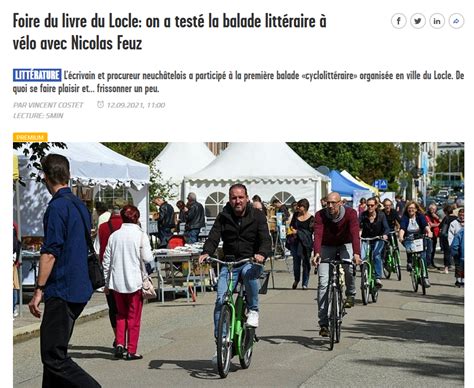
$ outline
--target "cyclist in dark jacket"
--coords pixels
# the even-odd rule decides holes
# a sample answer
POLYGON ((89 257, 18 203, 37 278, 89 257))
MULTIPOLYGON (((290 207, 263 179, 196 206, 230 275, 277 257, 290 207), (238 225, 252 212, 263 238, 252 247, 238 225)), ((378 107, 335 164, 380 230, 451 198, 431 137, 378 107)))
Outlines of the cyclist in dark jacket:
MULTIPOLYGON (((203 262, 208 256, 214 254, 221 238, 223 242, 223 249, 226 261, 236 261, 246 258, 254 257, 256 262, 263 263, 271 251, 271 240, 265 215, 260 211, 253 208, 249 201, 246 186, 239 184, 234 184, 229 191, 229 202, 217 217, 215 222, 204 245, 199 261, 203 262)), ((233 269, 235 279, 242 278, 245 286, 247 303, 249 311, 246 325, 258 327, 258 294, 259 286, 258 279, 263 270, 262 266, 251 263, 246 263, 233 269)), ((224 295, 227 290, 228 268, 223 266, 219 275, 217 289, 217 296, 214 313, 215 337, 220 315, 224 295)))
MULTIPOLYGON (((361 234, 361 238, 370 238, 379 236, 383 236, 383 240, 387 240, 390 230, 384 212, 377 210, 377 202, 375 198, 369 198, 367 201, 367 210, 363 212, 360 218, 361 220, 360 224, 362 233, 361 234)), ((376 275, 376 286, 381 289, 382 285, 381 280, 383 271, 382 252, 384 246, 384 242, 380 240, 375 240, 370 242, 372 249, 376 275)), ((365 251, 366 253, 368 243, 364 242, 362 245, 362 257, 365 258, 365 251)))

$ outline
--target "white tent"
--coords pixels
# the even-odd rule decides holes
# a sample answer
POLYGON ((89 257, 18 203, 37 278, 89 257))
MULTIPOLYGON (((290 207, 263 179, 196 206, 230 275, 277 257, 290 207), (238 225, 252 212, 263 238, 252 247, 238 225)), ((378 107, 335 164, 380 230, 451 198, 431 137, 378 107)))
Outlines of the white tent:
MULTIPOLYGON (((67 143, 67 149, 52 147, 49 152, 63 155, 67 157, 70 163, 71 177, 72 183, 93 188, 93 196, 97 193, 101 187, 110 187, 114 188, 124 185, 133 198, 133 203, 139 208, 141 215, 140 222, 147 229, 148 211, 148 200, 149 168, 146 164, 142 164, 117 153, 99 143, 67 143)), ((22 222, 21 231, 22 236, 43 236, 42 218, 47 205, 51 197, 44 185, 28 178, 30 173, 36 169, 27 169, 28 159, 23 154, 21 149, 15 153, 19 156, 20 174, 27 185, 20 188, 20 210, 22 222)))
POLYGON ((184 176, 192 174, 204 168, 215 159, 214 155, 204 143, 173 142, 168 144, 153 161, 152 164, 161 174, 162 179, 169 184, 173 185, 171 192, 173 196, 173 200, 184 199, 186 194, 182 192, 182 185, 184 176))
POLYGON ((328 177, 320 173, 310 166, 285 143, 230 143, 228 147, 212 162, 202 170, 185 177, 185 192, 196 192, 199 201, 206 205, 206 215, 213 215, 214 211, 210 211, 211 208, 218 209, 227 201, 228 186, 237 182, 245 184, 248 189, 250 198, 257 193, 266 203, 276 196, 284 201, 297 200, 304 198, 308 199, 312 213, 320 207, 320 198, 330 192, 330 182, 328 177))

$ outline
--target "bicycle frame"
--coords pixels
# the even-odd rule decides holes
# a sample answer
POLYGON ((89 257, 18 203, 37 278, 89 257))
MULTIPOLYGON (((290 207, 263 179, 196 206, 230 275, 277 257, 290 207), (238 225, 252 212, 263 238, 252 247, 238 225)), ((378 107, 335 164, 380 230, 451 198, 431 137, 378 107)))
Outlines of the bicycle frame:
MULTIPOLYGON (((366 241, 367 245, 366 255, 365 256, 363 262, 367 263, 368 269, 368 282, 369 290, 373 290, 372 289, 375 285, 375 278, 374 274, 375 270, 373 259, 372 251, 372 247, 370 243, 370 239, 369 241, 366 241)), ((361 240, 364 241, 364 239, 361 240)))

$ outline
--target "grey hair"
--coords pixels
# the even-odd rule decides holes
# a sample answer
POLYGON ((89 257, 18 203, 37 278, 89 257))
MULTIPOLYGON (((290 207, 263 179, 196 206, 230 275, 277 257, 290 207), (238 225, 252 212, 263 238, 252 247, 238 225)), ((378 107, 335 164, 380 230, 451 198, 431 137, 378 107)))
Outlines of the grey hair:
POLYGON ((196 199, 196 194, 194 192, 190 192, 187 197, 187 198, 193 200, 191 201, 196 201, 197 197, 196 199))

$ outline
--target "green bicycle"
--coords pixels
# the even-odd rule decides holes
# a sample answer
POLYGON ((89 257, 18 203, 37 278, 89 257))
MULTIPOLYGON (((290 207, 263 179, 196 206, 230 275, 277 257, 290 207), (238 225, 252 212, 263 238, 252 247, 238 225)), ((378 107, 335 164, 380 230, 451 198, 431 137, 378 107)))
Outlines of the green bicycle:
POLYGON ((378 299, 378 292, 379 290, 376 286, 376 280, 375 267, 374 260, 372 252, 372 247, 370 242, 376 240, 380 240, 385 241, 382 237, 378 236, 377 237, 365 238, 361 238, 361 242, 367 242, 367 247, 363 261, 361 265, 361 291, 363 304, 367 306, 369 299, 369 295, 370 293, 373 302, 376 303, 378 299))
POLYGON ((412 270, 410 274, 411 278, 412 286, 415 294, 418 290, 419 285, 421 285, 423 295, 426 295, 426 286, 424 280, 423 280, 427 273, 425 263, 420 254, 424 251, 424 236, 419 234, 414 234, 408 237, 403 241, 407 254, 412 254, 412 270))
POLYGON ((396 240, 396 232, 392 230, 389 234, 389 241, 386 252, 386 255, 383 268, 384 274, 386 279, 390 278, 392 273, 396 273, 398 281, 401 281, 400 253, 396 240))
MULTIPOLYGON (((247 310, 245 298, 245 286, 241 283, 234 301, 233 294, 235 286, 233 276, 233 267, 253 260, 248 258, 237 261, 227 262, 211 257, 207 259, 228 266, 228 273, 227 290, 225 294, 220 317, 218 324, 216 346, 217 344, 217 367, 219 375, 223 378, 227 377, 230 369, 231 360, 234 354, 239 357, 240 364, 243 369, 247 369, 250 365, 252 356, 254 343, 259 341, 255 333, 255 328, 246 325, 246 316, 247 310)), ((254 264, 262 265, 257 263, 254 264)))

